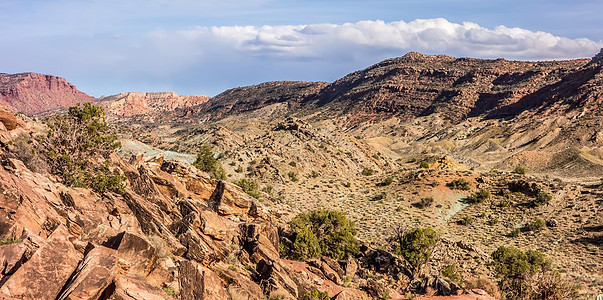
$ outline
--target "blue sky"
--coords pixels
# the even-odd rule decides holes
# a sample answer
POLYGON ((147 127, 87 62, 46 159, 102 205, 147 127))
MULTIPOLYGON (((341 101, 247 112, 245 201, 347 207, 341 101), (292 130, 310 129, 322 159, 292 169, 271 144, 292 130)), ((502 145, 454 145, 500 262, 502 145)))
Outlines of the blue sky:
POLYGON ((472 0, 450 1, 439 0, 405 1, 377 0, 372 1, 214 0, 0 0, 0 73, 36 72, 61 76, 73 83, 81 90, 94 96, 108 95, 129 91, 174 91, 184 95, 199 94, 214 95, 226 89, 275 80, 332 81, 349 73, 391 57, 401 56, 410 51, 457 56, 530 60, 565 59, 594 56, 603 45, 603 1, 556 1, 552 0, 494 1, 472 0))

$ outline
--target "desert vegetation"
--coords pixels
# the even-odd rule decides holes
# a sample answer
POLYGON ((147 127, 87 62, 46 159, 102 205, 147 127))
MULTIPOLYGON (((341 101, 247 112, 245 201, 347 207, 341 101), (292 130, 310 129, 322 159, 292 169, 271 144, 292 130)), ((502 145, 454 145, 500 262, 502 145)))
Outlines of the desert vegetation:
POLYGON ((468 190, 472 189, 471 188, 471 182, 463 178, 459 178, 453 180, 447 184, 451 189, 468 190))
POLYGON ((421 268, 428 261, 437 242, 438 237, 435 231, 431 228, 414 228, 406 232, 402 231, 399 231, 394 238, 395 247, 394 252, 403 257, 408 264, 411 271, 414 277, 420 276, 421 268))
POLYGON ((577 297, 576 292, 576 287, 569 284, 561 279, 559 274, 551 268, 551 262, 545 255, 538 251, 530 250, 524 252, 516 248, 500 246, 492 255, 495 265, 495 271, 499 278, 499 286, 504 296, 508 299, 574 299, 577 297))
POLYGON ((303 260, 316 257, 327 256, 332 258, 339 259, 358 253, 359 249, 359 245, 356 239, 356 230, 354 222, 349 221, 343 213, 337 211, 321 210, 316 210, 299 214, 288 223, 290 232, 284 234, 284 238, 281 241, 281 254, 292 259, 303 260))
POLYGON ((209 173, 212 176, 210 177, 221 180, 226 180, 226 173, 223 168, 222 164, 214 157, 214 154, 209 145, 202 145, 199 149, 196 159, 193 163, 193 166, 197 167, 198 169, 209 173))
POLYGON ((77 187, 89 187, 97 192, 102 193, 110 192, 123 193, 125 186, 125 177, 117 171, 113 171, 108 156, 121 146, 116 134, 110 129, 106 121, 103 108, 86 103, 70 107, 66 114, 53 116, 46 120, 46 132, 38 135, 22 135, 12 143, 12 153, 26 164, 31 169, 40 172, 48 172, 57 176, 64 185, 77 187))

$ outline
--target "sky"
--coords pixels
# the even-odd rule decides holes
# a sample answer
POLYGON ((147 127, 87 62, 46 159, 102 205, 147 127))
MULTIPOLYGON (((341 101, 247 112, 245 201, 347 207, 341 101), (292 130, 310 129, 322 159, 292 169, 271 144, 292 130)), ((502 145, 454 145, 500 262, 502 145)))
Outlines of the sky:
POLYGON ((64 77, 82 91, 96 97, 132 91, 139 92, 173 91, 183 95, 215 95, 227 89, 278 80, 333 81, 350 73, 389 58, 402 56, 410 50, 428 54, 443 54, 460 57, 503 58, 514 60, 556 60, 592 57, 603 47, 603 1, 599 0, 455 0, 321 0, 14 0, 0 0, 0 73, 36 72, 64 77))

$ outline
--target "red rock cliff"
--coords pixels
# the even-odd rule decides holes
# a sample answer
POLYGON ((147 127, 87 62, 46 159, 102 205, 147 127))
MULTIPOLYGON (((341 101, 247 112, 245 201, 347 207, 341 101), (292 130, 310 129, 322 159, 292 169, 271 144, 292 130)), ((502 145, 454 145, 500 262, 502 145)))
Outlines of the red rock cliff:
POLYGON ((5 105, 12 110, 23 112, 27 114, 33 114, 48 110, 64 107, 69 107, 81 102, 90 102, 96 99, 76 89, 76 87, 68 82, 63 78, 50 75, 46 75, 34 73, 28 73, 10 74, 0 73, 0 104, 5 105))

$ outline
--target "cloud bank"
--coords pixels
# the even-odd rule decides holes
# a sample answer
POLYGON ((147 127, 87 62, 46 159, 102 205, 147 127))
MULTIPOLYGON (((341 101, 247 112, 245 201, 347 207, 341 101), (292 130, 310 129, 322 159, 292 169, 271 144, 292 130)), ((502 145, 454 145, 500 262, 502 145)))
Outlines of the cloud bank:
POLYGON ((416 51, 428 54, 443 54, 462 57, 497 58, 520 60, 555 60, 592 57, 603 47, 603 41, 595 41, 583 38, 571 39, 544 32, 501 26, 489 29, 471 22, 455 23, 439 18, 435 19, 419 19, 409 22, 360 21, 355 23, 267 26, 199 26, 178 30, 156 29, 142 33, 122 32, 37 39, 22 39, 9 44, 0 50, 0 62, 19 71, 36 71, 60 75, 77 84, 80 89, 96 96, 127 91, 155 91, 170 90, 185 94, 204 94, 213 95, 229 88, 274 80, 332 81, 346 74, 388 58, 401 56, 410 51, 416 51))
POLYGON ((386 52, 404 53, 410 51, 487 58, 503 58, 525 60, 564 59, 593 56, 603 45, 601 41, 597 42, 587 39, 569 39, 544 32, 499 26, 493 29, 484 28, 474 23, 466 22, 459 24, 439 19, 420 19, 410 22, 399 21, 388 23, 381 21, 363 21, 338 25, 334 24, 320 24, 289 26, 241 26, 199 27, 173 32, 155 31, 148 36, 155 42, 171 41, 186 47, 192 47, 199 51, 206 51, 203 46, 207 44, 252 56, 269 56, 285 59, 323 59, 351 55, 370 54, 375 55, 386 52))

